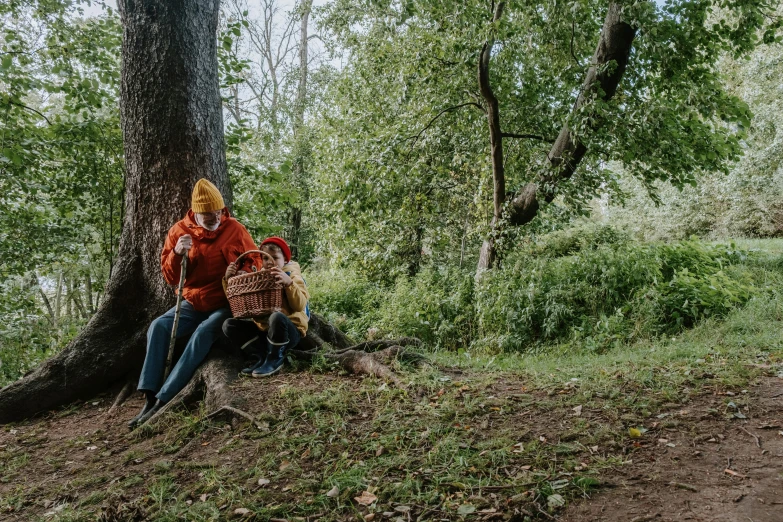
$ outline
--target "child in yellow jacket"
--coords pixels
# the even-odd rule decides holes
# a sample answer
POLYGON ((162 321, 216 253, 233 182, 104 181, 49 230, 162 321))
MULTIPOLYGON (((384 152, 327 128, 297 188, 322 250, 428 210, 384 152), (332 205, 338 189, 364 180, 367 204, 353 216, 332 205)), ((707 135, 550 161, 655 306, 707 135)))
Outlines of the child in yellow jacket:
MULTIPOLYGON (((282 238, 274 236, 264 239, 259 248, 270 256, 264 256, 263 265, 284 286, 281 310, 266 316, 255 318, 251 321, 233 318, 227 319, 223 324, 223 331, 232 342, 242 347, 243 352, 249 352, 259 358, 255 363, 242 370, 243 374, 258 377, 270 376, 281 370, 285 359, 285 353, 288 349, 295 348, 307 332, 309 316, 308 300, 309 294, 298 263, 291 261, 291 252, 289 246, 282 238)), ((235 263, 231 263, 226 271, 225 277, 226 281, 237 274, 238 268, 235 263)))

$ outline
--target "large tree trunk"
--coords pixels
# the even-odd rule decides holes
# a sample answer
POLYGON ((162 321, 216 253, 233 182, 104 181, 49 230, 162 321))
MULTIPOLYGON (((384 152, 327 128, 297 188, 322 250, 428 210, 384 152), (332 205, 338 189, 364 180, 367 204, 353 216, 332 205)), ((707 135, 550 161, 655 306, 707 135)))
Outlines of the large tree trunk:
MULTIPOLYGON (((597 91, 602 101, 608 101, 613 97, 624 74, 636 32, 635 28, 621 18, 622 8, 621 4, 611 2, 609 7, 592 61, 572 110, 572 114, 577 114, 597 91), (615 62, 616 66, 604 67, 611 62, 615 62)), ((528 223, 537 215, 541 201, 551 202, 555 195, 554 188, 559 183, 571 177, 587 152, 587 147, 575 135, 566 123, 562 127, 558 137, 547 156, 548 160, 539 183, 530 183, 522 187, 520 191, 511 201, 505 217, 510 225, 518 226, 528 223)), ((491 268, 495 253, 484 250, 493 248, 493 244, 485 242, 480 257, 479 270, 491 268)))
POLYGON ((125 150, 126 172, 125 214, 118 258, 99 308, 81 334, 62 352, 22 379, 0 390, 0 423, 12 421, 97 393, 137 370, 145 352, 146 331, 151 320, 172 305, 174 295, 160 274, 160 252, 166 232, 188 209, 193 185, 197 179, 204 177, 217 184, 229 206, 232 198, 225 162, 222 113, 217 70, 216 40, 219 0, 119 0, 118 5, 123 23, 121 118, 125 150))

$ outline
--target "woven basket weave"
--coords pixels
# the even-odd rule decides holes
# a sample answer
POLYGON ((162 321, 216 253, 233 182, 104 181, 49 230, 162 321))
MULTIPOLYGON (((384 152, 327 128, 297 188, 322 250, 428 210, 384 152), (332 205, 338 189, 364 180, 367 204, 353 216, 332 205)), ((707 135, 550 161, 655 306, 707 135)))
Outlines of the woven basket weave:
MULTIPOLYGON (((227 288, 226 292, 232 313, 235 318, 245 318, 270 314, 281 309, 282 305, 282 291, 283 285, 275 279, 269 271, 264 268, 259 271, 235 276, 227 280, 227 288)), ((252 253, 269 254, 256 250, 251 250, 240 255, 235 262, 239 265, 240 260, 246 255, 252 253)))

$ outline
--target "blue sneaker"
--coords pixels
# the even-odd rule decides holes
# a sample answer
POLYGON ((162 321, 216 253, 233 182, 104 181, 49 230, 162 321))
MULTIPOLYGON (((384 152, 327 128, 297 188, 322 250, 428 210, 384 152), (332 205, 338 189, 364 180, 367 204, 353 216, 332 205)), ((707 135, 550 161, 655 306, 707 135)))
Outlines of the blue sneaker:
POLYGON ((288 343, 281 344, 277 345, 269 342, 269 352, 264 363, 254 368, 251 373, 252 377, 263 377, 270 376, 280 371, 284 365, 285 357, 285 350, 288 343))

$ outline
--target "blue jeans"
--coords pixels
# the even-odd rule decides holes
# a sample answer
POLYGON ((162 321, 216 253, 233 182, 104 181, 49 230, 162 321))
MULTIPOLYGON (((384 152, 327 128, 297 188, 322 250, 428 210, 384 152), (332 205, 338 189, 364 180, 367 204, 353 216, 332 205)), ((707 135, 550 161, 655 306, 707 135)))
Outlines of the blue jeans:
POLYGON ((164 383, 163 380, 170 338, 176 307, 172 308, 152 322, 147 332, 147 351, 139 382, 138 389, 152 391, 161 402, 169 402, 191 379, 197 368, 206 357, 215 341, 222 334, 221 327, 225 319, 231 316, 230 308, 222 308, 209 312, 197 312, 189 302, 183 300, 176 338, 184 337, 192 333, 184 351, 164 383))

